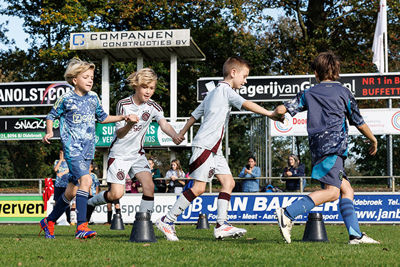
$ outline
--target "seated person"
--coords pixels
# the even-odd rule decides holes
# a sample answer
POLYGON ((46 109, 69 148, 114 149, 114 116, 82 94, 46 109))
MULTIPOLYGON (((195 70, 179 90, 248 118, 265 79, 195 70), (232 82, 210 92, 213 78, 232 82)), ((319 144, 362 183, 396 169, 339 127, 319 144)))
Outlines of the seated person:
MULTIPOLYGON (((288 158, 288 167, 285 167, 283 172, 282 177, 304 177, 305 175, 305 168, 304 164, 300 163, 298 158, 297 156, 292 154, 288 158)), ((283 178, 282 181, 286 181, 286 191, 296 191, 300 190, 300 179, 289 179, 283 178)), ((303 183, 303 188, 305 185, 305 183, 303 183)))
POLYGON ((260 177, 261 176, 261 172, 260 168, 256 165, 256 161, 255 157, 251 156, 248 159, 248 163, 242 170, 239 174, 238 176, 242 178, 249 178, 251 179, 246 179, 241 181, 242 191, 245 192, 259 192, 259 179, 255 179, 256 177, 260 177))

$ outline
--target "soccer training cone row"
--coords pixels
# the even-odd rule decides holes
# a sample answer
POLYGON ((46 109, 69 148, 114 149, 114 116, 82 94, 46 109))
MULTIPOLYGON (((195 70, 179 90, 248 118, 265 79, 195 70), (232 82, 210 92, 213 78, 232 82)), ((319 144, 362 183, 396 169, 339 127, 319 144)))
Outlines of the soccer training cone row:
POLYGON ((115 214, 114 214, 112 222, 110 228, 112 230, 125 230, 124 225, 121 214, 117 214, 119 213, 115 214))
POLYGON ((207 217, 207 215, 205 214, 200 214, 198 219, 196 229, 208 229, 210 228, 209 223, 207 217))
POLYGON ((323 219, 323 217, 321 213, 309 213, 308 216, 308 221, 307 221, 302 241, 307 242, 329 242, 323 219))
POLYGON ((134 222, 130 238, 131 243, 132 242, 157 242, 154 232, 153 224, 152 223, 150 219, 151 219, 151 215, 150 213, 142 212, 137 212, 135 218, 135 222, 134 222))

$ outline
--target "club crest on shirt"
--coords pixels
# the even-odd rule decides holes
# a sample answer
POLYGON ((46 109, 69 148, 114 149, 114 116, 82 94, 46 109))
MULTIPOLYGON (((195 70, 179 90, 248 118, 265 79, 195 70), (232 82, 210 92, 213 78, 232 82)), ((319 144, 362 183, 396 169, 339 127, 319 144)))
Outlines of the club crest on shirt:
POLYGON ((147 111, 145 111, 144 113, 143 111, 142 117, 141 115, 142 120, 147 121, 149 119, 150 115, 151 114, 147 111))
POLYGON ((123 180, 125 179, 125 174, 123 170, 119 169, 116 175, 117 178, 122 181, 123 180))

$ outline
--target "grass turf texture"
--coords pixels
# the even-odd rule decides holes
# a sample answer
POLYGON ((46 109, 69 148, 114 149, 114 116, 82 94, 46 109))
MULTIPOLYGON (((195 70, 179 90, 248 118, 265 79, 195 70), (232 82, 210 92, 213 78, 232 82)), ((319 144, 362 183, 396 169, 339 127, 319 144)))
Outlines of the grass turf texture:
POLYGON ((125 230, 121 231, 110 230, 109 226, 97 225, 92 225, 91 228, 99 233, 95 239, 85 240, 74 240, 75 226, 56 226, 55 230, 56 240, 46 240, 42 234, 39 238, 38 233, 41 228, 37 225, 0 225, 0 266, 151 266, 256 266, 265 265, 274 266, 278 265, 291 266, 315 266, 322 264, 326 266, 352 265, 363 266, 377 265, 384 266, 398 266, 400 259, 400 225, 362 225, 361 229, 373 238, 381 241, 381 245, 348 245, 348 236, 344 225, 325 225, 330 243, 307 243, 301 242, 305 225, 295 225, 292 232, 292 244, 285 244, 279 233, 278 225, 243 225, 249 231, 244 237, 237 239, 227 239, 220 241, 215 240, 213 236, 213 226, 208 230, 197 230, 194 225, 177 225, 177 232, 180 242, 167 242, 155 227, 155 231, 158 242, 154 243, 132 243, 128 241, 130 236, 132 225, 126 225, 125 230))

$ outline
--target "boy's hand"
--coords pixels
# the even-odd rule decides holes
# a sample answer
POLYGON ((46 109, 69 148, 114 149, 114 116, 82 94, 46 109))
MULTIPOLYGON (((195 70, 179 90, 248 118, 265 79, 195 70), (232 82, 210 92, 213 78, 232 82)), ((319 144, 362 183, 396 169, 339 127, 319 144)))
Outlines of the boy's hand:
POLYGON ((184 140, 185 140, 184 136, 180 133, 178 134, 177 134, 172 137, 173 141, 176 145, 178 145, 184 140))
POLYGON ((49 138, 50 140, 53 136, 53 132, 50 132, 48 133, 43 137, 42 142, 45 144, 50 144, 49 138))
POLYGON ((286 107, 284 105, 280 105, 269 115, 267 115, 270 119, 281 122, 283 123, 285 118, 285 114, 287 111, 286 107))
POLYGON ((377 146, 378 144, 376 139, 372 141, 371 140, 371 144, 369 150, 369 154, 373 156, 376 154, 377 150, 377 146))
POLYGON ((127 115, 125 119, 129 125, 131 125, 135 124, 139 122, 139 117, 135 114, 129 114, 131 115, 127 115))
POLYGON ((284 114, 278 114, 278 113, 274 111, 271 115, 270 118, 273 120, 278 121, 282 123, 284 122, 285 116, 284 114))

